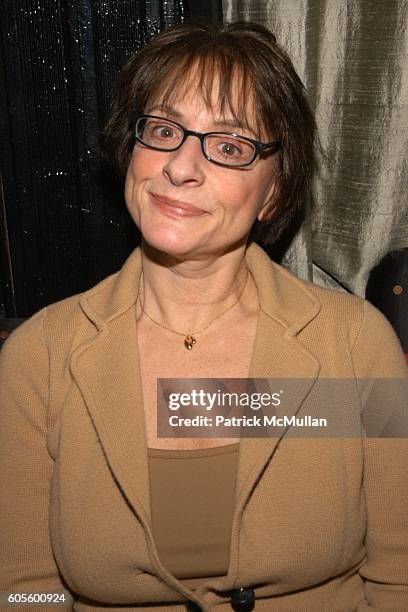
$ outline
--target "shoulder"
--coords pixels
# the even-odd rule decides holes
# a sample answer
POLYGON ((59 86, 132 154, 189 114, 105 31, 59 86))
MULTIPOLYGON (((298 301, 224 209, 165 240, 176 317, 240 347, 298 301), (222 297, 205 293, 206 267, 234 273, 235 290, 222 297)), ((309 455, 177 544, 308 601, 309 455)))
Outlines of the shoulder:
MULTIPOLYGON (((370 319, 374 325, 379 325, 388 324, 384 316, 373 306, 368 301, 361 297, 339 289, 324 287, 316 284, 312 282, 297 278, 291 275, 299 288, 312 296, 315 301, 319 304, 319 309, 318 318, 328 322, 328 324, 345 326, 350 329, 351 337, 355 339, 359 333, 365 319, 370 319)), ((291 273, 285 270, 286 275, 291 273)))
POLYGON ((95 329, 95 325, 86 315, 81 305, 82 300, 86 300, 96 294, 103 294, 109 291, 119 273, 118 272, 104 279, 88 290, 74 295, 51 304, 38 311, 19 326, 8 338, 4 343, 0 355, 4 359, 16 356, 20 359, 29 354, 38 354, 42 350, 48 352, 59 346, 70 344, 75 344, 75 338, 80 338, 86 335, 87 330, 95 329))
POLYGON ((85 339, 88 335, 100 329, 111 319, 132 306, 137 298, 138 282, 141 270, 141 262, 140 251, 137 247, 127 259, 120 270, 107 277, 89 289, 49 305, 29 319, 12 334, 6 344, 25 342, 29 337, 42 335, 46 343, 60 345, 63 340, 65 347, 71 338, 73 344, 85 339))
POLYGON ((329 317, 343 320, 355 323, 358 329, 364 322, 368 322, 371 326, 381 328, 384 326, 391 328, 390 324, 384 315, 375 307, 365 299, 359 296, 340 289, 325 287, 304 279, 299 278, 286 268, 269 259, 270 266, 273 267, 275 274, 280 277, 281 284, 286 286, 290 285, 301 294, 306 295, 319 306, 319 315, 325 317, 329 317))
POLYGON ((280 267, 280 273, 309 295, 320 305, 313 325, 325 334, 327 341, 331 338, 347 337, 357 377, 387 377, 406 378, 408 372, 400 341, 390 322, 380 311, 364 298, 339 290, 319 286, 309 281, 303 280, 296 277, 288 271, 280 267), (336 334, 329 333, 333 329, 337 330, 336 334))
POLYGON ((266 312, 280 321, 282 325, 286 326, 290 333, 295 334, 309 326, 312 322, 322 324, 326 322, 328 326, 345 324, 355 330, 360 326, 364 316, 365 300, 357 296, 338 290, 322 287, 308 281, 299 278, 282 266, 271 260, 267 254, 257 245, 251 245, 250 249, 247 254, 247 263, 254 276, 257 285, 261 306, 266 312))
POLYGON ((332 288, 323 287, 314 283, 294 277, 291 273, 285 270, 285 274, 289 274, 294 279, 298 286, 311 295, 319 302, 321 309, 321 314, 327 316, 335 317, 349 322, 353 321, 356 325, 357 337, 363 327, 368 327, 371 331, 390 330, 394 333, 391 325, 385 316, 374 306, 370 302, 363 298, 348 292, 332 288))
POLYGON ((341 346, 346 347, 355 365, 356 375, 379 377, 399 376, 406 377, 407 369, 400 342, 391 324, 381 312, 366 300, 361 297, 339 290, 323 287, 297 277, 287 269, 272 261, 258 245, 249 252, 248 262, 258 281, 258 288, 264 310, 286 327, 290 335, 295 335, 311 345, 331 347, 333 354, 338 352, 341 346))

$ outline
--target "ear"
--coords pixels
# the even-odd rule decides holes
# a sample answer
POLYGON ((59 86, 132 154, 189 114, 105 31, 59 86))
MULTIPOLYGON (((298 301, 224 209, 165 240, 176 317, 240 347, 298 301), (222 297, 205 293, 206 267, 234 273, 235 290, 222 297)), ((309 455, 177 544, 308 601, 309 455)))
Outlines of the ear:
POLYGON ((269 220, 273 217, 275 210, 275 206, 271 206, 271 202, 273 195, 275 191, 275 183, 273 183, 269 190, 266 198, 265 203, 258 213, 257 218, 259 222, 264 222, 269 220))
POLYGON ((261 210, 258 214, 257 218, 259 222, 265 222, 270 220, 273 216, 275 211, 275 207, 269 208, 267 203, 261 210))

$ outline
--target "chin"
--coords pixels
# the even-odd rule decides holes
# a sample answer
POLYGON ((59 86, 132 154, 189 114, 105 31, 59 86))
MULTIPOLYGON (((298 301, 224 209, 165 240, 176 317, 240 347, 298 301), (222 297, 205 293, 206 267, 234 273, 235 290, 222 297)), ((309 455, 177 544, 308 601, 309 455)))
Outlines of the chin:
POLYGON ((178 231, 160 228, 156 228, 155 230, 145 228, 141 230, 144 241, 148 244, 150 248, 161 252, 173 257, 180 257, 187 256, 196 252, 197 245, 194 242, 194 237, 190 235, 188 236, 183 235, 178 231))

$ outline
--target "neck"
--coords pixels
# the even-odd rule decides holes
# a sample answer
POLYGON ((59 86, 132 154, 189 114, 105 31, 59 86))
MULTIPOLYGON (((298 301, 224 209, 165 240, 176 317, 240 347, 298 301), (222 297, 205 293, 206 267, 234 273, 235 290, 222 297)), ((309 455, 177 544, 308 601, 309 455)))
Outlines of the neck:
MULTIPOLYGON (((210 324, 214 320, 229 309, 243 313, 257 301, 256 289, 252 279, 248 278, 248 271, 245 260, 246 245, 242 245, 238 248, 223 254, 198 260, 179 259, 157 251, 142 241, 141 245, 143 274, 140 293, 144 311, 153 318, 169 327, 187 334, 210 324)), ((139 304, 138 318, 143 312, 139 304)))

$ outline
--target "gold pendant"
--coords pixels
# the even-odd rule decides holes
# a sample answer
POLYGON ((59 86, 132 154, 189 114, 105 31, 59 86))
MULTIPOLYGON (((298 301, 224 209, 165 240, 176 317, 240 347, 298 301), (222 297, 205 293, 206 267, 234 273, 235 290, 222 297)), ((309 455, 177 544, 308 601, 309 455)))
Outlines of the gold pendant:
POLYGON ((196 340, 193 336, 189 335, 188 334, 185 338, 184 343, 186 349, 191 350, 192 350, 194 344, 196 344, 196 340))

